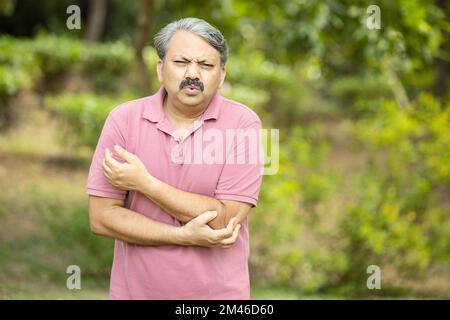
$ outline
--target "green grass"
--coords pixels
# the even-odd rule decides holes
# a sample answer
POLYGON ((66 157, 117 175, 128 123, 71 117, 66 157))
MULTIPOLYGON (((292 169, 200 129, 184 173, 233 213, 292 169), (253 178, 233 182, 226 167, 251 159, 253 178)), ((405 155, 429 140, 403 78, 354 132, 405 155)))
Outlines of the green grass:
MULTIPOLYGON (((40 283, 19 283, 2 285, 0 293, 0 299, 22 299, 31 300, 35 299, 52 300, 101 300, 108 299, 108 288, 101 285, 93 281, 82 281, 80 290, 70 290, 65 287, 65 281, 57 283, 42 282, 40 283)), ((337 297, 320 296, 316 295, 306 296, 287 288, 269 286, 257 284, 253 286, 251 291, 252 299, 259 300, 286 300, 309 299, 332 299, 337 297)), ((103 281, 106 286, 108 281, 103 281)))
POLYGON ((2 285, 0 293, 0 299, 25 300, 103 300, 108 299, 108 289, 90 281, 86 283, 84 282, 81 283, 81 289, 77 290, 78 289, 71 290, 67 289, 65 282, 62 281, 59 283, 40 282, 36 283, 31 282, 29 283, 18 283, 2 285))

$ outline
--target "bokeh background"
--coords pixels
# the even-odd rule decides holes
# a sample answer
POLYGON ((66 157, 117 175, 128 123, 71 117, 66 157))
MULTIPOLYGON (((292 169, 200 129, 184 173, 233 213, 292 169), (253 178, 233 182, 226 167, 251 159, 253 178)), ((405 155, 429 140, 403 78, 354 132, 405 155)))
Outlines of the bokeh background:
POLYGON ((181 17, 194 16, 203 18, 221 29, 230 45, 227 81, 220 93, 246 104, 259 114, 266 128, 280 129, 280 168, 278 174, 264 177, 259 204, 250 216, 251 238, 250 269, 254 299, 345 298, 450 298, 450 75, 449 2, 444 0, 355 1, 257 0, 166 1, 72 0, 0 0, 0 298, 106 299, 114 241, 90 234, 85 187, 89 164, 104 120, 111 109, 124 101, 152 94, 160 87, 155 74, 156 55, 152 40, 155 33, 166 24, 181 17), (69 30, 66 25, 68 5, 78 5, 81 10, 81 30, 69 30), (368 265, 378 265, 381 271, 381 290, 369 290, 366 285, 368 265), (67 290, 68 265, 80 265, 82 290, 67 290), (377 4, 381 11, 381 29, 369 29, 367 6, 377 4))

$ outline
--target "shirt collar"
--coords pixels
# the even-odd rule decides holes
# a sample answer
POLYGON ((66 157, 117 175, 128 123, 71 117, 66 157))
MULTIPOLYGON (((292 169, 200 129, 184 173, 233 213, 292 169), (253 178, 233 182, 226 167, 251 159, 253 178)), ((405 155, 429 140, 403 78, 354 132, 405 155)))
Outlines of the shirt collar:
MULTIPOLYGON (((151 97, 150 103, 145 105, 142 117, 152 122, 161 122, 164 118, 163 104, 164 98, 167 93, 163 86, 161 87, 156 94, 151 97)), ((220 112, 220 108, 222 104, 222 97, 216 92, 202 116, 202 120, 218 119, 220 112)))

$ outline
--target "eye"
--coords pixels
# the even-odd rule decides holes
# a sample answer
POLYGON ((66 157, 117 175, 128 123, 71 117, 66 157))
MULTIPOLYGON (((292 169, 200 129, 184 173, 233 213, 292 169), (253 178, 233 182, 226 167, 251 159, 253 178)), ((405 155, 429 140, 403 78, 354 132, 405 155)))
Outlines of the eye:
POLYGON ((203 64, 199 64, 203 67, 209 69, 214 67, 215 66, 211 64, 201 63, 203 64))
POLYGON ((174 63, 180 65, 184 65, 188 62, 187 61, 179 60, 175 60, 174 63))

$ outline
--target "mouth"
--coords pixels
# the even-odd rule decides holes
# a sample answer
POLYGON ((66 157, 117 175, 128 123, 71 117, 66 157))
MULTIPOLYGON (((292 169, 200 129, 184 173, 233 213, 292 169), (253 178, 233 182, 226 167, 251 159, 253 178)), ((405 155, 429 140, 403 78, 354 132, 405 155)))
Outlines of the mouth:
POLYGON ((183 89, 187 94, 192 95, 194 95, 200 92, 199 88, 195 86, 187 86, 183 89))
POLYGON ((204 86, 202 82, 196 79, 186 79, 180 82, 179 89, 189 95, 196 95, 203 91, 204 90, 204 86))

